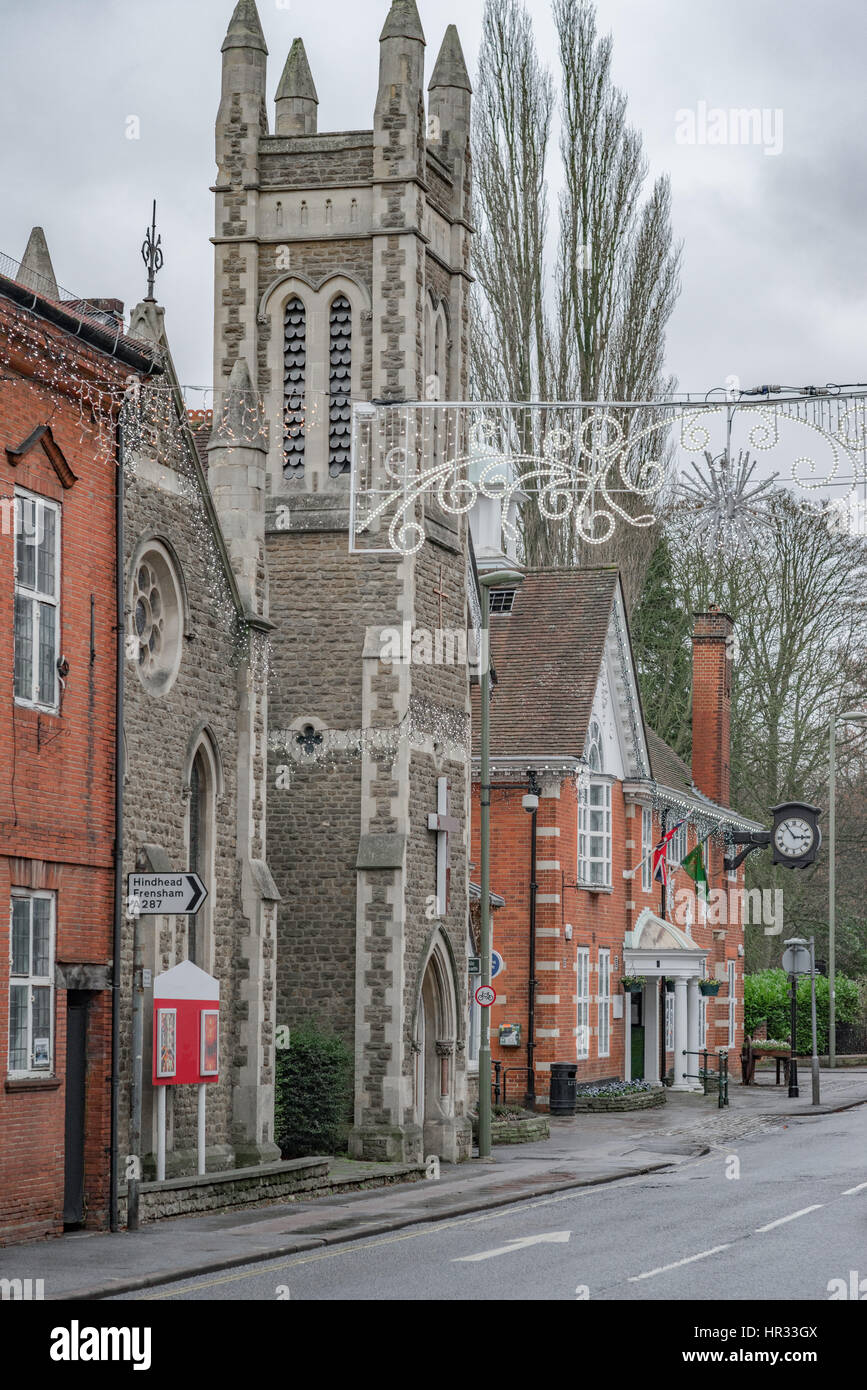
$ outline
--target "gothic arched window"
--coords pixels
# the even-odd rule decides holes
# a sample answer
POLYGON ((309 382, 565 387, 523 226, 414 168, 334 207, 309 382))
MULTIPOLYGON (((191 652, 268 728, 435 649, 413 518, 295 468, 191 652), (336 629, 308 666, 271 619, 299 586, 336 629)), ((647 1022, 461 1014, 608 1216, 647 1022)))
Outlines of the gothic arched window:
POLYGON ((305 391, 306 379, 307 335, 306 309, 302 300, 297 295, 288 301, 285 308, 284 331, 284 476, 303 477, 305 463, 306 395, 305 391))
POLYGON ((330 348, 329 463, 331 475, 335 477, 350 471, 351 418, 352 309, 348 298, 341 294, 332 301, 329 320, 330 330, 330 348))

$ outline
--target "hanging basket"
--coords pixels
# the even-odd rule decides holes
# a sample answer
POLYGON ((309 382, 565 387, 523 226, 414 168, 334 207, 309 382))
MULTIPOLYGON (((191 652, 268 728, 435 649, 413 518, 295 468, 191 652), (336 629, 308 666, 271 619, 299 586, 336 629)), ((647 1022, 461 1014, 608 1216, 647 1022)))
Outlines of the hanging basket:
POLYGON ((665 991, 668 993, 675 993, 675 980, 666 978, 664 983, 665 985, 665 991))
POLYGON ((715 996, 719 994, 720 986, 720 981, 699 980, 699 990, 702 995, 707 996, 715 996))
POLYGON ((641 993, 645 982, 644 977, 623 977, 621 982, 624 993, 641 993))

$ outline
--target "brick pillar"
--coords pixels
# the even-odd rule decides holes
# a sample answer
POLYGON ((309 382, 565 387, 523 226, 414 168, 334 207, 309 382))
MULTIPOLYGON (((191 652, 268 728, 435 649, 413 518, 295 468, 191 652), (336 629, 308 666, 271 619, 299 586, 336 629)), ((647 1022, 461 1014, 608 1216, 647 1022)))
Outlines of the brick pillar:
POLYGON ((733 631, 732 619, 716 607, 707 612, 695 614, 693 639, 692 768, 693 780, 702 793, 727 807, 730 799, 730 742, 732 665, 729 640, 733 631))

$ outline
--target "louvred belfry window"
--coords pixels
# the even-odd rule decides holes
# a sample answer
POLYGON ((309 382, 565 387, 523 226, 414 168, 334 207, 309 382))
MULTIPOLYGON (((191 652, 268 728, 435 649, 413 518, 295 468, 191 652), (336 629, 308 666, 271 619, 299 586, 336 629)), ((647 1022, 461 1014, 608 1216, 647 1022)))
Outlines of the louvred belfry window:
POLYGON ((306 308, 299 297, 288 300, 285 311, 284 333, 284 474, 288 477, 303 477, 305 463, 305 388, 307 344, 306 308))
POLYGON ((329 422, 329 462, 331 476, 337 476, 350 471, 351 415, 351 307, 347 298, 341 294, 332 302, 330 314, 330 399, 329 422))

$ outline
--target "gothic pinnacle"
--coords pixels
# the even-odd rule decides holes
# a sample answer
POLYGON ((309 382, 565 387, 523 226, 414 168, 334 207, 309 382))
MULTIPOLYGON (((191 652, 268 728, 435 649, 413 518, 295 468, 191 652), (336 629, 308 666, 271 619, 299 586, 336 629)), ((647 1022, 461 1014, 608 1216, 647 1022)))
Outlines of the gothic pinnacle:
POLYGON ((384 40, 399 37, 409 38, 424 43, 426 42, 420 18, 415 0, 394 0, 380 37, 380 43, 384 40))
POLYGON ((258 49, 267 54, 268 51, 263 32, 255 0, 239 0, 232 16, 222 48, 223 53, 230 48, 241 48, 258 49))
POLYGON ((221 446, 252 446, 264 449, 264 423, 260 398, 253 385, 246 359, 242 357, 235 361, 223 395, 220 412, 215 412, 214 423, 209 448, 221 446))
POLYGON ((472 92, 471 85, 457 29, 454 24, 450 24, 446 31, 429 86, 429 91, 438 88, 457 88, 472 92))
POLYGON ((302 38, 295 38, 288 55, 276 96, 278 102, 285 99, 301 99, 318 103, 318 97, 302 38))
POLYGON ((44 232, 41 227, 34 227, 31 232, 21 264, 19 281, 39 295, 52 300, 59 300, 59 292, 44 232))

